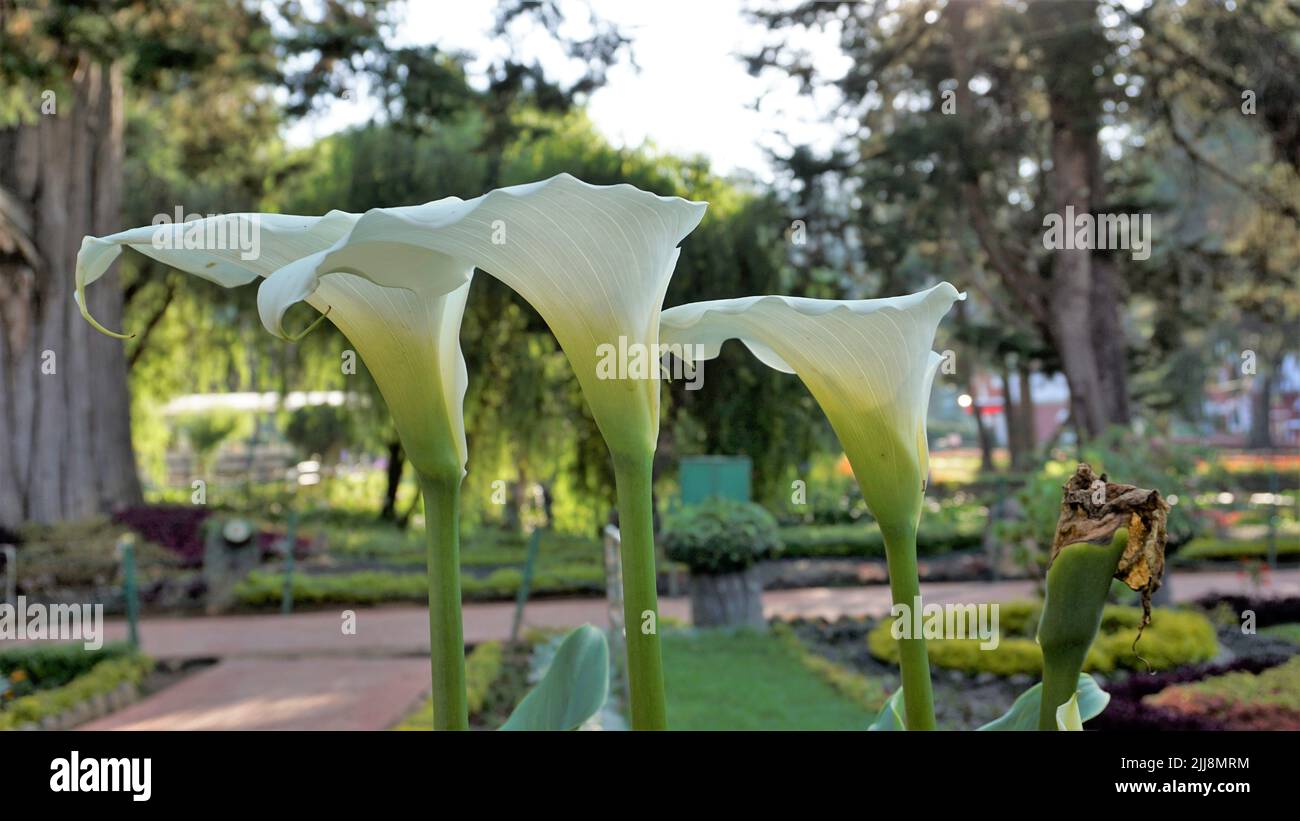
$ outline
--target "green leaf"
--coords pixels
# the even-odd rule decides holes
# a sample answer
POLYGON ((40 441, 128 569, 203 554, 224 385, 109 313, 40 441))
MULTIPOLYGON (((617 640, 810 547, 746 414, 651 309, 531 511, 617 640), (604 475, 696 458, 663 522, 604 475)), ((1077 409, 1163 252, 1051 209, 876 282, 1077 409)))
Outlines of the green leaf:
MULTIPOLYGON (((1042 683, 1040 682, 1021 694, 1003 716, 979 728, 979 730, 1030 731, 1038 728, 1042 696, 1042 683)), ((1079 674, 1075 693, 1067 703, 1060 708, 1065 709, 1072 701, 1078 720, 1078 729, 1082 729, 1082 723, 1100 714, 1108 704, 1110 696, 1099 687, 1093 677, 1087 674, 1079 674)), ((1058 711, 1058 723, 1062 714, 1058 711)))
POLYGON ((868 727, 868 731, 901 731, 905 729, 903 689, 900 687, 888 700, 873 723, 868 727))
POLYGON ((544 677, 523 699, 500 730, 539 730, 552 731, 573 730, 599 711, 607 699, 609 678, 609 652, 604 632, 590 625, 584 625, 569 633, 560 645, 544 677))

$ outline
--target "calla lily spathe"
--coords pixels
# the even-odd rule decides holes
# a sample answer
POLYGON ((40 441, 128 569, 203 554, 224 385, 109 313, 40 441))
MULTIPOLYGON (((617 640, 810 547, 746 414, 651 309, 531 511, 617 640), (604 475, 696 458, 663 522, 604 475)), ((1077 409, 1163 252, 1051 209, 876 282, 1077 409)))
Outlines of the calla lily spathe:
MULTIPOLYGON (((84 241, 77 262, 77 290, 85 317, 102 330, 85 310, 84 288, 101 276, 125 244, 186 271, 231 287, 264 277, 258 296, 259 313, 268 330, 284 337, 283 316, 294 303, 307 300, 345 332, 375 376, 425 490, 426 511, 436 497, 438 542, 458 542, 454 521, 448 523, 466 458, 461 410, 466 379, 457 337, 470 277, 476 266, 500 279, 526 299, 542 315, 572 364, 597 424, 613 456, 623 531, 625 618, 643 626, 657 618, 650 483, 659 417, 658 367, 643 375, 606 367, 610 352, 636 351, 642 362, 656 357, 662 302, 680 252, 677 244, 699 224, 707 204, 651 194, 628 185, 594 186, 562 173, 545 181, 499 189, 469 201, 451 197, 417 206, 374 209, 361 216, 335 211, 319 218, 244 214, 209 219, 235 222, 224 234, 256 233, 258 252, 238 246, 226 251, 206 242, 205 225, 151 226, 84 241)), ((657 630, 629 632, 628 654, 634 728, 661 728, 667 725, 657 630)), ((452 624, 451 604, 460 605, 454 574, 446 551, 430 553, 431 616, 452 624)), ((458 617, 453 631, 432 629, 435 645, 445 632, 447 658, 460 636, 458 617)), ((450 707, 464 716, 463 699, 450 707)))
POLYGON ((526 299, 542 315, 571 362, 602 433, 613 451, 652 446, 658 429, 659 395, 657 382, 649 379, 614 380, 602 378, 597 366, 602 346, 640 345, 652 351, 658 340, 660 306, 680 252, 677 245, 701 220, 707 204, 655 195, 626 184, 597 187, 563 173, 544 181, 498 189, 471 200, 448 198, 419 206, 371 210, 330 247, 274 272, 259 292, 259 307, 265 325, 278 334, 283 313, 296 301, 319 295, 328 272, 346 270, 385 286, 409 288, 449 287, 469 265, 494 275, 526 299), (375 269, 366 264, 372 248, 402 259, 404 264, 375 269))
POLYGON ((894 298, 862 300, 826 300, 776 296, 762 296, 694 303, 671 308, 661 315, 661 338, 666 345, 681 345, 686 356, 694 352, 706 360, 717 356, 722 342, 733 337, 742 341, 762 362, 778 370, 799 375, 826 414, 846 452, 872 515, 885 527, 915 527, 920 512, 928 466, 926 419, 930 391, 942 358, 931 350, 938 323, 956 300, 965 298, 951 284, 943 283, 925 291, 894 298))
MULTIPOLYGON (((737 337, 761 360, 773 368, 799 375, 823 409, 844 448, 867 503, 883 534, 893 603, 909 608, 919 600, 916 539, 928 466, 926 416, 930 391, 942 358, 931 350, 938 323, 956 300, 964 298, 951 284, 943 283, 928 290, 895 298, 845 301, 765 296, 694 303, 666 310, 661 317, 661 338, 684 356, 706 359, 716 357, 724 340, 737 337)), ((936 727, 928 658, 924 638, 912 636, 898 640, 906 727, 922 730, 936 727)))
POLYGON ((268 313, 267 304, 284 298, 285 285, 301 278, 300 271, 329 250, 346 250, 334 271, 318 277, 312 290, 297 296, 328 315, 353 344, 371 372, 387 404, 411 462, 423 475, 463 475, 467 454, 462 409, 468 377, 459 344, 459 329, 474 266, 376 241, 347 244, 362 216, 334 210, 321 217, 262 214, 230 214, 187 222, 141 227, 100 238, 86 237, 78 255, 76 278, 78 300, 88 321, 105 331, 85 310, 84 289, 101 277, 125 245, 173 267, 230 288, 264 277, 258 304, 267 328, 284 337, 280 322, 284 312, 268 313), (203 237, 257 237, 256 253, 236 242, 204 242, 203 237))
MULTIPOLYGON (((372 209, 361 216, 334 210, 322 217, 251 214, 226 215, 195 222, 143 227, 83 241, 77 265, 77 293, 103 275, 124 244, 187 272, 232 288, 265 276, 258 295, 259 313, 269 331, 283 337, 283 315, 294 303, 305 300, 329 316, 353 342, 376 377, 401 430, 405 412, 436 395, 455 431, 458 452, 464 464, 464 432, 459 416, 464 387, 463 363, 443 344, 431 352, 433 341, 456 336, 465 295, 437 302, 442 295, 465 289, 475 266, 491 273, 522 295, 545 319, 571 362, 603 435, 613 451, 653 448, 658 429, 659 385, 654 379, 604 379, 596 366, 604 346, 632 345, 655 351, 662 301, 679 254, 678 244, 700 222, 707 204, 651 194, 629 185, 594 186, 562 173, 545 181, 498 189, 470 201, 452 197, 416 206, 372 209), (249 260, 246 248, 217 248, 185 238, 208 235, 201 228, 222 221, 236 221, 222 236, 257 232, 259 252, 249 260), (409 371, 441 361, 439 386, 409 371)), ((407 452, 422 453, 421 442, 412 441, 407 452)))

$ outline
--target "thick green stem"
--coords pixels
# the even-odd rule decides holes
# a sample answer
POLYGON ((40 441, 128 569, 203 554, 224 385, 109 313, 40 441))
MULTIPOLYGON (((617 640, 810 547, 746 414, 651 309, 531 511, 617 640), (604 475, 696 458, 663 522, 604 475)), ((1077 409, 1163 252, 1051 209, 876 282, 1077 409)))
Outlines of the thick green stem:
POLYGON ((614 455, 614 465, 619 513, 624 609, 632 729, 638 730, 659 730, 667 728, 665 695, 658 628, 659 624, 653 532, 652 471, 652 452, 629 457, 614 455))
POLYGON ((430 630, 434 727, 438 730, 468 729, 459 556, 459 514, 460 477, 440 478, 420 475, 420 484, 423 493, 428 543, 427 555, 429 623, 430 630))
POLYGON ((1111 545, 1073 544, 1062 549, 1053 562, 1046 576, 1046 592, 1037 637, 1043 653, 1043 685, 1039 725, 1039 730, 1057 730, 1056 710, 1074 695, 1088 651, 1099 629, 1112 579, 1125 546, 1126 530, 1120 530, 1111 545))
MULTIPOLYGON (((936 726, 934 714, 931 676, 925 638, 908 633, 909 637, 899 640, 900 661, 905 721, 908 730, 933 730, 936 726)), ((897 605, 905 605, 909 614, 920 604, 919 577, 917 563, 916 526, 903 529, 881 528, 884 539, 892 601, 897 605)))

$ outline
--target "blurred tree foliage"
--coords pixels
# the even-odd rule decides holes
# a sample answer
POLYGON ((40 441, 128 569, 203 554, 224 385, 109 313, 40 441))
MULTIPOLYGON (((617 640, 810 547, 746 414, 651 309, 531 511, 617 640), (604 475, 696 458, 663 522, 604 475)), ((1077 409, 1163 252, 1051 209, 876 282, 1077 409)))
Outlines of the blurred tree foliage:
POLYGON ((832 114, 845 137, 828 152, 793 144, 782 157, 787 209, 806 222, 810 240, 802 254, 815 282, 833 282, 851 296, 909 291, 935 277, 950 277, 973 291, 957 380, 968 383, 971 368, 1014 375, 1026 361, 1036 370, 1064 372, 1072 388, 1074 426, 1084 437, 1101 435, 1110 424, 1127 425, 1133 415, 1196 419, 1203 376, 1230 351, 1254 350, 1259 359, 1255 444, 1266 445, 1268 391, 1297 319, 1297 163, 1300 156, 1300 10, 1288 0, 1230 4, 1211 0, 1018 4, 922 0, 910 3, 803 2, 777 8, 758 4, 752 16, 771 30, 773 38, 749 57, 750 71, 790 76, 806 90, 838 93, 841 103, 832 114), (1150 260, 1136 260, 1123 251, 1053 252, 1042 247, 1044 217, 1069 205, 1080 214, 1152 214, 1155 240, 1150 260), (799 32, 824 32, 838 41, 847 69, 829 74, 800 45, 799 32))
MULTIPOLYGON (((609 27, 597 26, 593 41, 572 46, 596 77, 567 87, 551 85, 537 67, 506 59, 491 69, 487 90, 472 88, 458 56, 423 47, 385 53, 373 66, 384 110, 374 123, 332 135, 298 151, 285 148, 278 131, 289 112, 272 108, 265 120, 253 116, 204 133, 201 139, 229 141, 211 151, 194 143, 184 107, 201 103, 179 95, 152 97, 133 107, 127 138, 142 148, 127 151, 131 219, 147 222, 159 202, 184 202, 207 212, 247 209, 309 214, 419 203, 446 196, 473 197, 495 186, 532 181, 565 171, 595 184, 626 182, 657 193, 710 201, 705 222, 685 243, 667 303, 788 289, 793 276, 784 259, 783 221, 774 200, 725 182, 709 172, 706 162, 613 148, 576 107, 623 42, 609 27)), ((613 499, 608 455, 563 354, 533 308, 493 278, 482 273, 474 280, 462 330, 462 342, 471 378, 465 407, 471 458, 463 502, 467 520, 518 526, 532 487, 541 484, 555 526, 586 530, 603 521, 613 499), (501 483, 509 488, 501 505, 501 483)), ((348 444, 388 456, 388 489, 375 506, 390 518, 402 518, 395 501, 404 457, 363 362, 352 375, 338 367, 350 345, 329 323, 293 346, 259 333, 253 308, 255 287, 228 292, 189 281, 135 257, 127 259, 128 324, 146 329, 129 352, 138 413, 153 414, 162 400, 177 393, 230 390, 347 390, 370 398, 346 410, 355 417, 348 444)), ((795 378, 760 367, 738 346, 729 346, 721 359, 706 366, 702 391, 684 391, 679 383, 665 386, 660 468, 664 477, 680 453, 745 453, 754 458, 759 496, 779 495, 794 456, 808 453, 823 426, 813 404, 795 378)), ((544 5, 527 11, 534 24, 553 30, 552 9, 544 5)), ((140 443, 159 465, 165 439, 140 443)), ((500 27, 519 26, 523 15, 503 12, 500 27)), ((310 321, 310 312, 301 307, 289 323, 310 321)))

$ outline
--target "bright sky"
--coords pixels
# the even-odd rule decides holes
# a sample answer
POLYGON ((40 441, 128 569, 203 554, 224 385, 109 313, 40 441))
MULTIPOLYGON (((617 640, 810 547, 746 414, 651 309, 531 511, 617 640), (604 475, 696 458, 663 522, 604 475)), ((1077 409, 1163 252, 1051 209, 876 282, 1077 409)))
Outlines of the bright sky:
MULTIPOLYGON (((810 143, 823 150, 833 144, 837 127, 824 116, 834 111, 835 94, 829 90, 814 100, 798 94, 795 82, 783 77, 751 78, 740 58, 764 41, 764 28, 747 20, 742 10, 755 0, 655 0, 648 2, 593 0, 591 7, 600 18, 617 24, 632 41, 631 54, 639 70, 625 61, 610 70, 607 84, 591 96, 587 110, 599 130, 617 146, 636 146, 648 142, 663 151, 681 155, 705 154, 719 174, 747 171, 769 181, 772 173, 763 148, 784 152, 785 134, 793 144, 810 143)), ((471 72, 508 53, 511 43, 491 38, 495 4, 481 0, 438 2, 413 0, 397 13, 404 19, 395 32, 395 45, 436 44, 445 50, 463 50, 479 58, 470 65, 471 72)), ((338 101, 317 116, 296 125, 288 134, 291 143, 300 145, 339 129, 371 119, 376 109, 363 86, 351 101, 338 101)), ((570 82, 581 72, 544 33, 515 43, 516 55, 538 59, 551 77, 570 82)), ((848 67, 835 45, 839 33, 834 28, 790 44, 808 50, 819 70, 836 77, 848 67)), ((587 29, 587 4, 572 0, 562 3, 571 33, 580 37, 587 29)))

